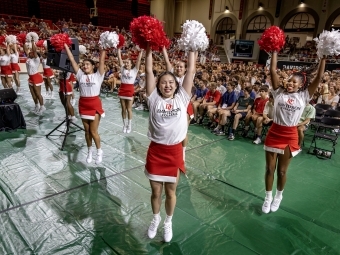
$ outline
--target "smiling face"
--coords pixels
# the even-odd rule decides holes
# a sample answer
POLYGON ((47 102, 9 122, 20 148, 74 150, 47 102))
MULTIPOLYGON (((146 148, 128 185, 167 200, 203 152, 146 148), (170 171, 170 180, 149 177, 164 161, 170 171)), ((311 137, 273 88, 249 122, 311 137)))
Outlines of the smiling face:
POLYGON ((93 73, 94 69, 94 65, 89 61, 84 61, 83 64, 83 69, 86 74, 90 74, 93 73))
POLYGON ((159 78, 159 81, 157 85, 159 91, 164 98, 171 98, 173 97, 177 87, 178 86, 176 82, 175 77, 169 74, 165 74, 159 78))
POLYGON ((296 75, 291 76, 288 80, 286 85, 286 89, 289 93, 293 93, 298 91, 303 85, 300 77, 296 75))
POLYGON ((125 60, 123 61, 124 67, 125 69, 130 70, 132 66, 132 64, 130 60, 125 60))
POLYGON ((176 76, 180 77, 184 76, 185 72, 186 72, 185 63, 180 61, 176 64, 175 69, 176 76))

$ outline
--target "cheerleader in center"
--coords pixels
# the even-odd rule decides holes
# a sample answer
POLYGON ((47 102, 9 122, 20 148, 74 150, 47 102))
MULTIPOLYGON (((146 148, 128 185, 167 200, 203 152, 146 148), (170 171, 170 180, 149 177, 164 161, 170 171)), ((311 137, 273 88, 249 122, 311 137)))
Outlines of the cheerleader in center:
POLYGON ((121 68, 121 83, 118 94, 120 101, 122 110, 123 126, 123 133, 130 133, 132 130, 132 108, 134 93, 134 84, 140 67, 142 55, 142 51, 139 53, 136 64, 132 69, 132 61, 129 59, 122 60, 121 51, 118 47, 118 54, 119 64, 121 68))
POLYGON ((21 70, 19 64, 18 65, 19 59, 19 53, 17 49, 17 45, 15 42, 11 47, 11 56, 10 54, 11 67, 15 84, 16 84, 16 92, 18 95, 22 94, 22 91, 20 86, 20 82, 19 73, 21 70))

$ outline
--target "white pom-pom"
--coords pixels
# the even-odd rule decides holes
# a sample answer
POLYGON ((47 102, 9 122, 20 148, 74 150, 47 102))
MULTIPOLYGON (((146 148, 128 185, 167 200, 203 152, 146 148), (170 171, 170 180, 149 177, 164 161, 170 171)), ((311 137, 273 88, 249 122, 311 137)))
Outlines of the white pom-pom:
POLYGON ((193 20, 188 20, 182 25, 183 31, 181 37, 178 41, 178 45, 181 50, 186 51, 204 51, 209 45, 209 41, 207 36, 205 32, 205 28, 200 22, 193 20))
POLYGON ((44 40, 43 45, 47 50, 48 45, 47 47, 47 41, 45 40, 44 40))
POLYGON ((103 49, 116 48, 119 42, 119 37, 117 33, 116 32, 112 32, 106 31, 100 35, 99 44, 103 49))
POLYGON ((25 44, 26 48, 31 49, 32 49, 32 43, 30 42, 26 42, 25 44))
POLYGON ((5 41, 9 44, 13 44, 17 43, 16 36, 14 35, 8 35, 5 40, 7 40, 5 41))
POLYGON ((340 55, 340 31, 338 30, 334 30, 334 29, 331 31, 326 31, 324 30, 319 36, 319 38, 314 38, 314 40, 317 44, 316 49, 317 47, 317 54, 320 59, 324 56, 336 56, 340 55))
POLYGON ((27 42, 31 42, 32 38, 34 41, 34 42, 38 42, 39 38, 38 34, 34 32, 29 32, 26 36, 26 40, 27 42))
POLYGON ((86 54, 86 47, 83 45, 79 45, 79 53, 82 54, 86 54))

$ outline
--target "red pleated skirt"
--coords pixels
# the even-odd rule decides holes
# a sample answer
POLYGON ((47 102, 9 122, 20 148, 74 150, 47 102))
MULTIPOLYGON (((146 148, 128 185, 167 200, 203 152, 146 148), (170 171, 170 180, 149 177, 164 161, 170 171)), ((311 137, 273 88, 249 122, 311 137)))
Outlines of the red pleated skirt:
POLYGON ((284 150, 288 145, 293 157, 299 153, 300 151, 299 140, 298 135, 298 131, 296 126, 291 127, 283 126, 273 123, 270 128, 267 134, 264 145, 264 149, 267 151, 276 152, 274 153, 284 154, 284 150))
POLYGON ((44 68, 43 71, 43 77, 46 78, 53 78, 54 76, 54 74, 51 68, 44 68))
POLYGON ((134 95, 134 85, 132 84, 126 84, 122 83, 120 86, 118 93, 119 98, 124 99, 132 100, 134 95))
POLYGON ((17 72, 21 71, 20 67, 18 63, 11 63, 11 68, 13 73, 16 72, 17 72))
POLYGON ((82 119, 87 119, 94 120, 97 113, 104 117, 105 115, 104 111, 102 107, 102 103, 98 95, 94 97, 80 97, 79 102, 79 112, 82 119))
POLYGON ((65 93, 63 94, 69 95, 73 93, 73 86, 70 81, 71 80, 66 80, 66 92, 65 89, 65 85, 64 80, 59 80, 59 84, 60 86, 59 91, 65 93))
POLYGON ((42 75, 39 73, 35 73, 37 74, 29 75, 29 77, 28 81, 29 85, 34 86, 32 85, 36 86, 40 86, 44 83, 43 80, 42 75))
POLYGON ((147 154, 145 169, 145 173, 148 179, 155 181, 175 183, 177 179, 178 169, 185 173, 185 169, 183 157, 183 150, 182 143, 177 144, 173 145, 169 145, 159 144, 152 141, 149 146, 147 154))
POLYGON ((6 75, 11 77, 12 76, 12 72, 11 65, 6 65, 8 66, 1 66, 1 76, 6 76, 6 75))

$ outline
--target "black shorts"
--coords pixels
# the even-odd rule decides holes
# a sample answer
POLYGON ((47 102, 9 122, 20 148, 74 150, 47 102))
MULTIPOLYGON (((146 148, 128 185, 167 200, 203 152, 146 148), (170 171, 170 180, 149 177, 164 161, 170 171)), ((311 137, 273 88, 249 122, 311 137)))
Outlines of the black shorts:
MULTIPOLYGON (((248 112, 241 112, 237 113, 237 114, 241 114, 242 117, 239 119, 242 119, 246 117, 247 113, 248 112)), ((236 114, 235 114, 236 113, 231 112, 231 117, 234 118, 236 114)))

